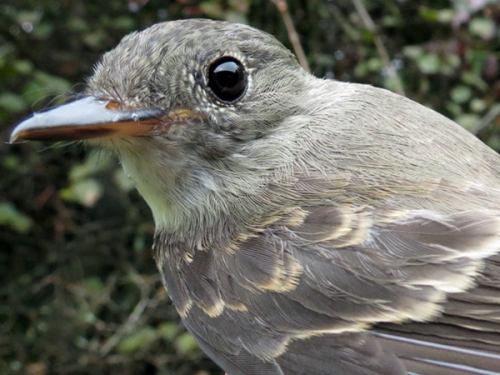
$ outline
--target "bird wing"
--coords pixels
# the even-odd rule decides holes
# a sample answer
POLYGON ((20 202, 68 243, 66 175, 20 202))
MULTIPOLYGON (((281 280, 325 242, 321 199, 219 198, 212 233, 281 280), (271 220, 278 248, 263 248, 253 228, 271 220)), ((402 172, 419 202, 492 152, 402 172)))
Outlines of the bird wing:
POLYGON ((305 206, 263 229, 246 235, 233 247, 198 251, 188 257, 159 257, 158 263, 168 290, 188 329, 208 355, 231 375, 250 374, 375 374, 394 375, 407 373, 424 375, 447 374, 500 374, 500 277, 499 246, 500 211, 476 210, 442 214, 429 210, 386 210, 364 207, 305 206))
POLYGON ((451 294, 443 305, 443 313, 430 322, 423 323, 415 322, 397 325, 393 324, 380 324, 375 327, 378 339, 384 348, 398 355, 408 368, 416 373, 429 374, 500 374, 500 255, 497 254, 486 259, 484 267, 476 280, 476 287, 461 293, 451 294))

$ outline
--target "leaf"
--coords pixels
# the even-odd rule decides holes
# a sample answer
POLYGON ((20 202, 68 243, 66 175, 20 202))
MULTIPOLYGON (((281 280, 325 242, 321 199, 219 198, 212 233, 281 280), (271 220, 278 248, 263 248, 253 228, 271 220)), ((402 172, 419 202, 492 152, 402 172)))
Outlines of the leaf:
POLYGON ((112 159, 109 154, 104 153, 91 153, 86 159, 85 161, 72 167, 69 173, 70 186, 59 191, 59 193, 62 199, 77 202, 88 207, 92 207, 99 199, 102 195, 104 191, 102 183, 98 180, 93 178, 92 176, 103 170, 108 166, 112 159))
POLYGON ((178 326, 176 323, 170 322, 169 323, 165 323, 161 324, 158 328, 158 332, 161 338, 163 338, 169 341, 171 341, 177 336, 178 332, 178 326))
POLYGON ((470 107, 472 111, 476 112, 480 112, 484 111, 487 107, 487 104, 485 100, 477 98, 475 98, 470 101, 470 107))
POLYGON ((55 96, 54 104, 59 104, 65 101, 65 95, 71 92, 71 85, 67 80, 39 71, 37 71, 34 75, 33 79, 26 84, 23 89, 25 100, 30 104, 34 104, 40 100, 43 100, 50 96, 55 96))
POLYGON ((84 35, 83 40, 86 45, 93 49, 98 49, 96 50, 102 49, 105 44, 106 37, 107 37, 106 33, 102 30, 99 29, 84 35))
POLYGON ((470 21, 469 26, 469 30, 471 33, 480 37, 483 39, 488 40, 494 37, 495 33, 495 25, 491 19, 485 18, 475 18, 470 21))
POLYGON ((19 96, 9 92, 5 93, 0 95, 0 107, 1 107, 8 111, 13 112, 20 112, 25 111, 27 107, 27 103, 19 96))
POLYGON ((421 56, 422 56, 423 52, 423 51, 422 47, 418 46, 410 45, 409 46, 405 46, 403 49, 403 52, 404 56, 409 58, 415 60, 421 56))
POLYGON ((127 353, 136 352, 146 347, 158 339, 158 332, 152 326, 146 326, 124 338, 120 343, 117 348, 118 351, 122 353, 127 353))
POLYGON ((465 83, 471 86, 473 86, 483 91, 485 91, 489 89, 489 85, 480 77, 480 75, 470 71, 468 72, 463 72, 461 76, 461 80, 465 83))
POLYGON ((470 113, 465 113, 455 118, 454 120, 463 127, 468 130, 471 131, 475 130, 479 125, 481 121, 481 119, 479 115, 470 113))
POLYGON ((197 344, 192 337, 188 332, 185 332, 179 336, 175 341, 175 346, 177 350, 177 352, 185 356, 190 356, 196 353, 199 349, 197 344))
POLYGON ((87 207, 92 207, 98 200, 102 196, 103 192, 103 188, 101 183, 94 179, 90 178, 88 179, 80 180, 72 184, 70 187, 60 190, 59 194, 62 199, 68 201, 75 201, 87 207))
POLYGON ((462 85, 458 85, 453 88, 450 93, 452 100, 457 103, 461 104, 467 102, 471 98, 472 92, 470 88, 466 86, 462 85))
POLYGON ((109 154, 96 152, 88 155, 88 157, 82 163, 74 165, 71 169, 69 175, 69 179, 74 182, 87 178, 103 170, 108 166, 112 159, 109 154))
POLYGON ((5 168, 9 170, 16 171, 20 164, 20 162, 19 158, 13 155, 9 155, 5 156, 2 163, 5 168))
POLYGON ((31 61, 23 60, 16 60, 14 63, 14 67, 18 73, 23 74, 28 74, 32 72, 34 67, 32 62, 31 61))
POLYGON ((11 227, 14 230, 20 233, 27 233, 33 225, 33 222, 31 218, 19 212, 15 206, 10 202, 0 202, 0 225, 3 225, 11 227))
POLYGON ((104 288, 104 286, 102 282, 99 278, 95 277, 89 277, 83 281, 82 286, 88 295, 97 295, 101 294, 104 288))
POLYGON ((417 63, 422 73, 427 74, 433 74, 438 72, 440 65, 440 61, 439 57, 435 54, 424 54, 417 59, 417 63))

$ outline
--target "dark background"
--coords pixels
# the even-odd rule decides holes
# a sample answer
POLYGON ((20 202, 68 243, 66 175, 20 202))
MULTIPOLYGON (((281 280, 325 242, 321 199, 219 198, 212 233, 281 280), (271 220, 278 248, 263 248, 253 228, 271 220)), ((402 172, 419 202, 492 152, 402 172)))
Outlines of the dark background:
MULTIPOLYGON (((8 145, 7 141, 13 125, 31 113, 63 102, 81 89, 95 62, 127 33, 158 22, 182 18, 204 17, 248 23, 271 33, 292 49, 282 15, 270 0, 219 1, 113 0, 1 0, 0 13, 0 374, 149 374, 204 375, 221 373, 201 353, 182 326, 162 287, 150 251, 154 227, 149 210, 120 169, 116 160, 105 152, 65 143, 53 144, 31 143, 8 145)), ((399 92, 448 116, 476 134, 494 149, 500 150, 500 6, 498 0, 427 1, 399 0, 346 0, 330 1, 288 0, 289 11, 312 71, 316 76, 371 84, 399 92)))

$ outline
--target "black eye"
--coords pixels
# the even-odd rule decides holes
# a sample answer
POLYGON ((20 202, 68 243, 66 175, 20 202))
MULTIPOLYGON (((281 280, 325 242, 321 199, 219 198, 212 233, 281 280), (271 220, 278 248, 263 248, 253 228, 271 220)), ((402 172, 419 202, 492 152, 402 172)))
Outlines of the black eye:
POLYGON ((240 98, 246 89, 247 83, 247 75, 241 63, 237 60, 231 57, 224 57, 215 61, 210 65, 209 70, 208 85, 214 94, 221 100, 227 102, 232 102, 240 98))

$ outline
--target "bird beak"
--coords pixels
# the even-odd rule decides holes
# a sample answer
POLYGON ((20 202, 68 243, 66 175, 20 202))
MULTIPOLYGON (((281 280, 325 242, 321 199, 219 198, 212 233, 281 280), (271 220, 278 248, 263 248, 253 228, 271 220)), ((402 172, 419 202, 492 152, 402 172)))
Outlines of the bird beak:
POLYGON ((166 130, 175 122, 180 122, 194 116, 193 112, 186 110, 171 111, 167 114, 160 110, 121 110, 115 101, 100 101, 94 97, 87 97, 41 113, 36 113, 16 126, 11 135, 10 143, 23 140, 86 140, 99 138, 139 136, 148 134, 154 130, 166 130))

